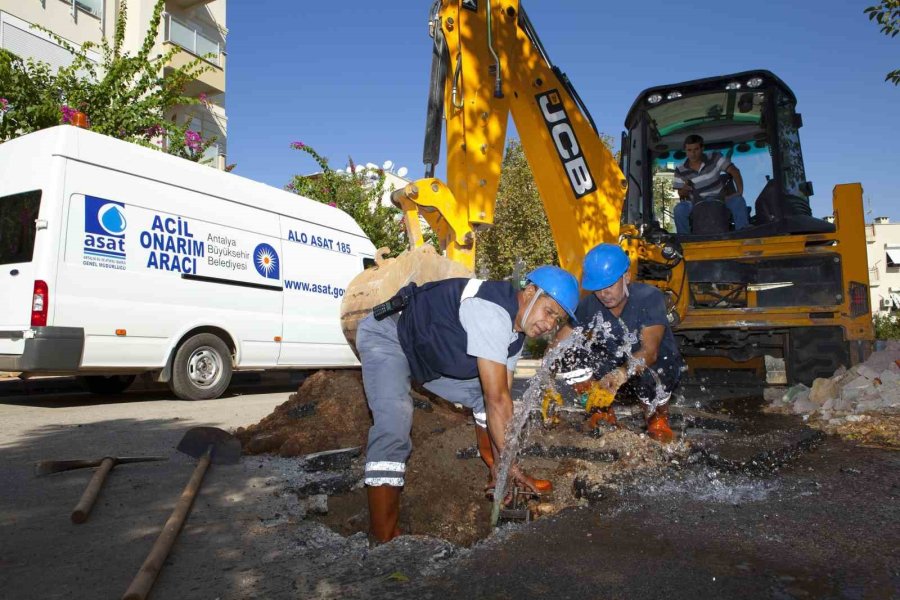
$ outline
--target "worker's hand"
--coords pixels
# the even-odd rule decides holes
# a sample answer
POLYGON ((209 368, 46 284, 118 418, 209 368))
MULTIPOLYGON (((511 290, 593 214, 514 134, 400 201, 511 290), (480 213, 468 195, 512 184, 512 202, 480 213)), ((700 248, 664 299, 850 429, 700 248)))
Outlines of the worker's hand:
POLYGON ((627 381, 628 377, 627 373, 623 367, 615 369, 604 376, 599 382, 602 387, 613 394, 617 393, 620 387, 627 381))
POLYGON ((584 394, 589 392, 591 388, 595 383, 595 380, 591 379, 579 382, 572 385, 573 390, 578 394, 584 394))

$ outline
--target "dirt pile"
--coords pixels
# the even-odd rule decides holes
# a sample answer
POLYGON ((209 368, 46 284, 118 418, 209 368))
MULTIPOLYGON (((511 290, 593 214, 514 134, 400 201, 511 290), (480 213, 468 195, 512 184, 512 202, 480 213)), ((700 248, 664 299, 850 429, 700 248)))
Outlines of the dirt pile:
POLYGON ((873 353, 868 360, 849 369, 840 368, 831 378, 820 378, 815 380, 811 388, 801 384, 791 387, 782 395, 773 398, 768 411, 801 415, 813 426, 829 433, 833 433, 867 444, 900 448, 900 342, 890 341, 884 349, 873 353))
POLYGON ((354 370, 343 370, 333 371, 321 370, 304 380, 297 392, 257 424, 240 428, 234 433, 241 441, 245 454, 273 453, 285 457, 290 457, 351 446, 364 445, 371 422, 360 373, 354 370))
MULTIPOLYGON (((287 472, 279 487, 305 507, 304 518, 318 519, 340 534, 349 535, 369 529, 366 496, 362 481, 365 443, 371 420, 358 371, 319 371, 304 381, 296 394, 257 424, 236 430, 247 454, 271 453, 290 458, 334 449, 362 446, 362 452, 340 467, 312 468, 309 459, 299 460, 292 472, 287 472)), ((477 454, 472 414, 431 395, 427 397, 414 393, 413 451, 407 465, 406 484, 401 502, 401 528, 406 532, 436 536, 458 545, 468 546, 489 535, 491 503, 483 495, 489 471, 477 454)), ((620 429, 589 437, 582 429, 584 413, 570 413, 552 430, 534 422, 520 462, 531 475, 552 480, 556 490, 543 498, 537 508, 541 514, 550 514, 593 498, 585 489, 595 490, 625 476, 662 468, 685 448, 681 445, 663 447, 636 430, 620 429)))

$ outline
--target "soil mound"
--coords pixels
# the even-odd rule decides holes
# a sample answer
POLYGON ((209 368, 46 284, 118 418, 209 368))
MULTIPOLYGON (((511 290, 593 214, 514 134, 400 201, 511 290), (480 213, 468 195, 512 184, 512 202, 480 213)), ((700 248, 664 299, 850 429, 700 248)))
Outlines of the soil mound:
POLYGON ((240 439, 245 454, 273 453, 285 457, 292 457, 321 451, 365 444, 371 420, 363 388, 360 371, 351 370, 321 370, 307 378, 301 385, 298 391, 257 424, 238 429, 234 434, 240 439))

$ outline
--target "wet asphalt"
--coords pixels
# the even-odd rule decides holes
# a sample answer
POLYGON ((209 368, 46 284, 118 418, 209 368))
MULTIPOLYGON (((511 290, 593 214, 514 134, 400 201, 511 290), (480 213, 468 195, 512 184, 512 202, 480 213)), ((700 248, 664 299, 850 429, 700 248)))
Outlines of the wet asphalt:
MULTIPOLYGON (((632 598, 636 599, 757 598, 900 598, 900 452, 863 447, 807 429, 800 418, 761 414, 759 397, 736 401, 725 394, 702 408, 723 415, 720 424, 713 418, 687 430, 696 448, 693 463, 674 469, 657 479, 626 482, 617 489, 602 490, 588 507, 572 509, 501 535, 501 540, 476 546, 470 554, 438 575, 397 590, 397 598, 632 598)), ((688 417, 683 427, 695 425, 688 417)))

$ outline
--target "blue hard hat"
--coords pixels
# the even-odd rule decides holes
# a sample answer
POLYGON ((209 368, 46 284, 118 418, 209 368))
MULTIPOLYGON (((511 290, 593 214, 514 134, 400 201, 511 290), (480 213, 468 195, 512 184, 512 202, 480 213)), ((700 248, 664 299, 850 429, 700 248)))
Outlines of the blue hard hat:
POLYGON ((561 268, 554 266, 546 265, 537 268, 527 274, 526 279, 552 298, 562 307, 572 320, 576 320, 575 312, 579 299, 579 290, 577 280, 573 275, 561 268))
POLYGON ((614 244, 602 243, 591 249, 583 259, 582 288, 588 291, 596 291, 604 289, 614 284, 629 270, 630 260, 628 256, 620 246, 614 244))

